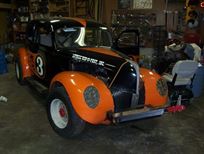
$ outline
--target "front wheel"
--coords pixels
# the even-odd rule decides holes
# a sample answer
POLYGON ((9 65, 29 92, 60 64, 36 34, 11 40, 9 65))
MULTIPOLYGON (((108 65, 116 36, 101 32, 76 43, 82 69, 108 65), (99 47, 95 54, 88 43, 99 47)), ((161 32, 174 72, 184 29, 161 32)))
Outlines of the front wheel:
POLYGON ((56 133, 63 137, 68 138, 76 136, 82 132, 85 126, 85 121, 82 120, 76 113, 73 108, 69 98, 64 88, 62 87, 58 87, 54 89, 53 89, 49 95, 48 98, 48 103, 47 108, 48 118, 52 127, 56 133))

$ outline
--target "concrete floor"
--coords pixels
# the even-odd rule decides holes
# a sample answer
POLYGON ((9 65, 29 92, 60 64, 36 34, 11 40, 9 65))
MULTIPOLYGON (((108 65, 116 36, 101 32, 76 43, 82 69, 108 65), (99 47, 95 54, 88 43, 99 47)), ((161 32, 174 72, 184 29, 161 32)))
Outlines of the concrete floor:
POLYGON ((136 121, 115 126, 94 126, 88 125, 82 135, 74 139, 68 139, 66 140, 58 136, 51 128, 47 119, 45 107, 45 99, 34 91, 28 86, 20 86, 15 79, 14 66, 10 64, 9 69, 9 73, 0 76, 0 95, 6 96, 9 99, 7 103, 0 102, 0 153, 3 154, 9 153, 14 154, 59 154, 63 153, 86 154, 126 154, 130 153, 134 154, 138 153, 142 154, 151 153, 167 153, 181 154, 179 153, 192 154, 203 154, 204 152, 204 104, 203 100, 204 95, 199 98, 194 99, 192 105, 186 110, 180 113, 172 114, 166 114, 161 117, 151 119, 136 121))

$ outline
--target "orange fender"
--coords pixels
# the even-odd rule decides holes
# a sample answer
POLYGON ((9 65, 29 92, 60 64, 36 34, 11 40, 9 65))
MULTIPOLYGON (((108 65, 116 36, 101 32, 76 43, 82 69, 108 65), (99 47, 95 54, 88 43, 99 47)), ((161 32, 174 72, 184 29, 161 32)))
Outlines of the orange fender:
POLYGON ((22 71, 22 77, 23 79, 27 77, 30 77, 32 74, 30 70, 28 59, 28 55, 25 48, 19 48, 18 52, 19 60, 21 65, 22 71))
POLYGON ((154 107, 159 107, 163 106, 167 103, 168 99, 168 88, 165 81, 164 82, 160 75, 150 70, 144 68, 140 68, 140 76, 144 82, 145 90, 145 105, 148 105, 154 107), (161 80, 163 81, 162 86, 163 86, 161 90, 163 91, 163 94, 160 93, 158 89, 158 84, 157 86, 159 79, 161 82, 161 80))
POLYGON ((57 82, 62 84, 66 90, 68 94, 73 107, 76 112, 80 118, 92 124, 98 124, 102 123, 105 124, 109 124, 109 121, 105 118, 107 118, 107 112, 109 111, 113 111, 114 109, 114 104, 112 96, 110 91, 102 81, 92 76, 85 73, 79 72, 75 72, 72 71, 68 72, 62 72, 56 75, 53 79, 51 83, 50 90, 53 86, 53 84, 57 83, 57 82), (100 98, 99 100, 99 104, 94 109, 89 107, 86 103, 84 97, 84 90, 89 86, 93 86, 98 90, 100 98))

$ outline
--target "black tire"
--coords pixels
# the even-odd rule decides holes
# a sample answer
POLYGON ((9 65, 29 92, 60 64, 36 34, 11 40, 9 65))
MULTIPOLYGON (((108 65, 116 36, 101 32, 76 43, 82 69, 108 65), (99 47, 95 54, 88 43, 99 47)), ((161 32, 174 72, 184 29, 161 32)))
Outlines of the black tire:
POLYGON ((69 98, 64 88, 62 87, 56 87, 58 88, 54 88, 50 93, 48 97, 47 104, 47 112, 49 121, 54 131, 61 136, 65 138, 75 137, 81 133, 85 127, 86 122, 82 120, 77 114, 74 110, 71 103, 69 98), (55 104, 59 103, 59 102, 64 104, 57 107, 59 109, 54 110, 55 106, 55 104), (62 116, 60 112, 61 109, 63 109, 64 115, 62 116), (66 116, 67 114, 68 118, 66 116), (66 112, 65 110, 66 107, 66 112), (55 111, 57 112, 52 112, 55 111))
POLYGON ((23 79, 23 75, 22 68, 21 64, 18 58, 16 58, 15 63, 15 70, 16 78, 19 84, 21 85, 25 85, 25 79, 23 79))

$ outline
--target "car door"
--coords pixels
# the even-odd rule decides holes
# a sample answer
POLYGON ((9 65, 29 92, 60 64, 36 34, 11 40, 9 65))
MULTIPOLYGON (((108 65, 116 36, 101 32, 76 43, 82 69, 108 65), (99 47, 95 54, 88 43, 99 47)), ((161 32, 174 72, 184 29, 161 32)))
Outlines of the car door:
POLYGON ((127 55, 132 58, 134 59, 132 60, 137 60, 137 59, 139 56, 140 49, 139 38, 139 31, 137 30, 126 30, 124 31, 123 31, 119 34, 114 43, 114 47, 113 48, 127 55))
POLYGON ((39 48, 38 42, 37 31, 38 22, 34 21, 32 21, 28 24, 27 28, 26 39, 26 46, 28 54, 29 64, 30 70, 31 70, 33 74, 37 75, 36 70, 36 63, 35 65, 36 58, 39 48))
POLYGON ((29 62, 30 60, 31 71, 35 74, 38 79, 45 82, 45 83, 49 83, 52 77, 50 74, 52 74, 52 71, 49 63, 51 60, 49 59, 53 58, 53 49, 52 32, 49 23, 45 24, 47 23, 35 22, 37 23, 33 24, 32 33, 30 37, 29 36, 27 37, 29 44, 28 43, 29 55, 29 62))

